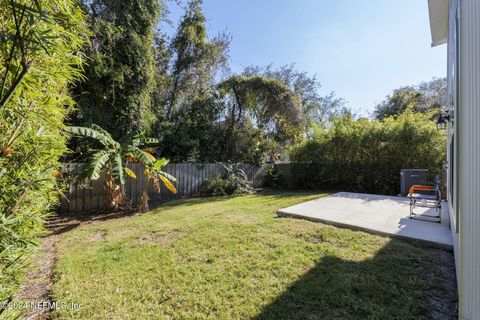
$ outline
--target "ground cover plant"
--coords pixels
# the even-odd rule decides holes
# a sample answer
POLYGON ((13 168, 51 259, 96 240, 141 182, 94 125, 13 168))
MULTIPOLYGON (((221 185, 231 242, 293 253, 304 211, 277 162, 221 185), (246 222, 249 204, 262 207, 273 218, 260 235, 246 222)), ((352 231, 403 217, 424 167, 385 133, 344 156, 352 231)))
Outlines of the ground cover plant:
POLYGON ((301 220, 276 217, 275 212, 279 208, 319 197, 326 194, 300 193, 273 193, 230 197, 205 198, 176 201, 145 214, 85 225, 63 235, 58 245, 58 258, 52 295, 57 301, 82 304, 82 308, 75 310, 58 310, 52 313, 52 319, 319 319, 427 319, 439 312, 454 310, 455 291, 452 253, 442 250, 423 247, 417 243, 391 239, 301 220))
POLYGON ((230 164, 222 164, 224 172, 223 176, 218 173, 213 175, 208 179, 203 182, 200 187, 200 194, 204 196, 223 196, 235 194, 240 194, 251 193, 253 189, 248 180, 246 173, 240 168, 236 165, 230 164))

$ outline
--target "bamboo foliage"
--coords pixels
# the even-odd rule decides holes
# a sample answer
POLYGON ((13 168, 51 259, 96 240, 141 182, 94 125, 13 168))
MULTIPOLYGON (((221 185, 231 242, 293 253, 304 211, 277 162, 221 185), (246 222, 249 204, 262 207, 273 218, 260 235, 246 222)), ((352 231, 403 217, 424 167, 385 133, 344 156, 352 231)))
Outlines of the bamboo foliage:
POLYGON ((431 119, 432 113, 414 113, 412 109, 408 109, 403 113, 394 117, 388 117, 383 120, 354 119, 348 115, 335 117, 329 127, 325 129, 318 129, 313 137, 293 147, 291 151, 291 161, 297 164, 292 166, 295 187, 310 188, 328 188, 380 194, 399 194, 399 174, 401 169, 410 168, 423 168, 428 170, 431 178, 442 172, 442 165, 445 160, 446 133, 437 130, 435 124, 431 119))
POLYGON ((79 52, 88 37, 83 13, 74 0, 0 0, 0 185, 0 303, 10 300, 15 291, 21 271, 22 262, 41 231, 44 218, 53 204, 57 202, 59 186, 56 179, 60 166, 58 159, 66 150, 63 129, 63 120, 73 102, 67 90, 69 84, 81 77, 81 66, 84 56, 79 52))

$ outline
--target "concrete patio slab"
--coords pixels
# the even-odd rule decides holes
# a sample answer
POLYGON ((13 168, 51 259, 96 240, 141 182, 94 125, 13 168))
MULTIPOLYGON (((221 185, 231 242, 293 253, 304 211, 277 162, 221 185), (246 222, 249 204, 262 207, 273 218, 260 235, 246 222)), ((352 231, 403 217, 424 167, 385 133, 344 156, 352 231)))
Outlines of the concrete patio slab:
MULTIPOLYGON (((340 192, 329 196, 278 210, 277 215, 282 216, 300 218, 332 225, 365 231, 376 234, 387 236, 413 239, 422 241, 452 250, 453 242, 449 225, 449 220, 446 203, 442 205, 442 223, 423 221, 409 218, 409 199, 405 197, 397 197, 345 192, 340 192)), ((422 208, 417 206, 415 212, 430 216, 435 209, 422 208)))

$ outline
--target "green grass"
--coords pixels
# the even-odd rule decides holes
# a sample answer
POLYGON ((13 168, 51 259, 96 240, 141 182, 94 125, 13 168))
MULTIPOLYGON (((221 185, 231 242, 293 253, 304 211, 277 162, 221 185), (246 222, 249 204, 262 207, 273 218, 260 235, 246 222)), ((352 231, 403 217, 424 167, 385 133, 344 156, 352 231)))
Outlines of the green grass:
POLYGON ((83 304, 80 310, 58 310, 53 313, 53 319, 312 319, 417 319, 428 316, 427 296, 439 281, 424 275, 432 272, 437 250, 424 248, 415 243, 381 237, 296 219, 276 218, 276 209, 316 198, 323 195, 302 193, 278 193, 261 195, 250 195, 231 198, 192 199, 173 202, 147 214, 90 224, 66 233, 58 246, 59 255, 56 270, 56 280, 52 294, 58 302, 83 304))

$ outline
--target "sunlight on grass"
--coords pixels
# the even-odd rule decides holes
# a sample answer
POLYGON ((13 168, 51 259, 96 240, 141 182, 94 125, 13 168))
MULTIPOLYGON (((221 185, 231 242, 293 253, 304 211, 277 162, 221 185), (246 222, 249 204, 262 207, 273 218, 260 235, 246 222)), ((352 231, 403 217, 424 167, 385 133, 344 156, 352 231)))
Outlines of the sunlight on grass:
POLYGON ((429 266, 429 257, 432 251, 405 242, 337 228, 307 221, 275 217, 277 209, 320 197, 325 195, 309 193, 277 193, 233 197, 184 200, 170 203, 150 213, 87 225, 66 234, 58 246, 59 254, 53 296, 57 301, 82 304, 81 310, 58 310, 52 314, 54 319, 243 319, 249 318, 282 319, 299 319, 350 318, 356 315, 374 315, 378 318, 400 317, 406 318, 426 313, 421 297, 433 284, 420 276, 429 266))

